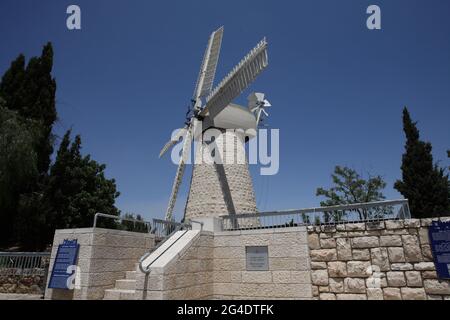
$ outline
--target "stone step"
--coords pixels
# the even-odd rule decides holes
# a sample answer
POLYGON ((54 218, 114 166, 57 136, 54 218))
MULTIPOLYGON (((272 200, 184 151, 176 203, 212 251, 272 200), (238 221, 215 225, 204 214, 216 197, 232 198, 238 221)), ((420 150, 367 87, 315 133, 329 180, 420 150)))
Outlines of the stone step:
POLYGON ((136 284, 136 280, 124 279, 122 280, 116 280, 115 289, 131 290, 135 290, 136 284))
POLYGON ((124 277, 128 280, 135 280, 136 278, 136 271, 127 271, 126 273, 126 277, 124 277))
POLYGON ((135 290, 112 289, 106 289, 108 290, 105 290, 104 300, 134 300, 135 290))

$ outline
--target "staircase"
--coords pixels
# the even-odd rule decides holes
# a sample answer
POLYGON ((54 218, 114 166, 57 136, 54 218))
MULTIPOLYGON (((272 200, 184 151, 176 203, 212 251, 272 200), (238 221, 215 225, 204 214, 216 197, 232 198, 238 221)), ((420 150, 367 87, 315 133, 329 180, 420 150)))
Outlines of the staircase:
MULTIPOLYGON (((166 230, 172 230, 169 235, 167 235, 156 237, 156 247, 146 255, 144 261, 147 261, 147 265, 151 264, 163 254, 189 230, 192 228, 190 224, 175 223, 175 227, 173 222, 169 222, 162 220, 153 219, 155 226, 158 222, 160 225, 159 229, 163 230, 163 234, 167 232, 166 230), (186 228, 186 230, 182 230, 182 228, 186 228)), ((116 280, 114 289, 105 289, 104 300, 135 300, 136 284, 136 271, 130 271, 126 271, 125 279, 116 280)), ((135 270, 138 268, 138 264, 135 265, 135 270)), ((158 231, 158 228, 154 229, 158 231)))
POLYGON ((134 300, 136 281, 136 271, 127 271, 126 274, 125 279, 116 280, 115 289, 109 289, 105 290, 104 300, 134 300))

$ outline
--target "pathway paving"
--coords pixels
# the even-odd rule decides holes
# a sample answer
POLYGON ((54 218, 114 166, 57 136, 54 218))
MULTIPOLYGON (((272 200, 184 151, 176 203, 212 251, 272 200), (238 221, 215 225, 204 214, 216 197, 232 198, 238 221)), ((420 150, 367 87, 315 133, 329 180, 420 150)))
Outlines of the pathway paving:
POLYGON ((42 299, 42 295, 30 294, 14 294, 0 293, 0 300, 40 300, 42 299))

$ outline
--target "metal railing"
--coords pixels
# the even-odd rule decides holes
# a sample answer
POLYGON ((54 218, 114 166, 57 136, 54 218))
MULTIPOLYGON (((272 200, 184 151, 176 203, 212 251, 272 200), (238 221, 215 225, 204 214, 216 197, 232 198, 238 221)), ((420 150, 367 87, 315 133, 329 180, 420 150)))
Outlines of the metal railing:
MULTIPOLYGON (((101 213, 96 213, 94 217, 93 226, 95 229, 98 224, 98 218, 101 217, 116 220, 131 222, 135 223, 140 223, 145 225, 148 233, 155 235, 155 241, 159 242, 175 232, 173 231, 180 226, 184 227, 191 226, 191 224, 165 220, 159 219, 152 219, 152 221, 147 221, 135 219, 121 217, 121 216, 112 215, 101 213)), ((203 227, 203 223, 195 221, 192 223, 200 223, 203 227)))
POLYGON ((222 216, 222 230, 226 231, 237 230, 259 229, 272 228, 282 228, 309 225, 336 224, 343 223, 352 223, 370 221, 392 220, 399 219, 407 219, 411 218, 407 199, 391 200, 343 205, 280 211, 249 214, 238 214, 222 216))
POLYGON ((36 275, 41 276, 46 276, 50 260, 50 252, 0 252, 0 275, 13 276, 32 276, 36 275))
POLYGON ((93 228, 96 228, 98 223, 98 218, 101 217, 107 218, 115 220, 118 220, 122 222, 124 221, 133 223, 133 229, 135 229, 136 225, 136 223, 140 224, 144 224, 149 232, 151 229, 151 223, 148 221, 140 220, 136 219, 126 218, 119 216, 101 213, 96 213, 94 217, 93 226, 93 228))
POLYGON ((160 241, 164 239, 170 235, 181 226, 186 226, 189 224, 184 224, 180 222, 158 219, 153 219, 152 222, 152 226, 151 233, 155 235, 155 239, 156 241, 160 241))
MULTIPOLYGON (((149 274, 150 270, 151 263, 144 267, 143 264, 147 257, 153 252, 160 247, 174 234, 179 231, 185 230, 187 231, 192 229, 192 225, 189 223, 179 223, 172 221, 153 219, 156 229, 151 229, 160 235, 160 238, 156 237, 155 240, 159 238, 159 242, 153 249, 142 256, 139 261, 139 268, 142 273, 149 274), (155 230, 157 230, 162 230, 159 232, 155 230)), ((158 259, 162 255, 178 241, 184 234, 178 238, 155 259, 154 259, 152 263, 158 259)), ((203 226, 203 223, 200 224, 203 226)))

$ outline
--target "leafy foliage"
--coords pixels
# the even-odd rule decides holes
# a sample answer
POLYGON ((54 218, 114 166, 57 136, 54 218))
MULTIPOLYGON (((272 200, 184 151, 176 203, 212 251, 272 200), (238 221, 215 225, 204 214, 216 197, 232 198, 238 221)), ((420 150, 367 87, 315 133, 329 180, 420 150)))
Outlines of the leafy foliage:
POLYGON ((120 211, 114 206, 115 200, 120 194, 116 190, 115 179, 106 179, 104 174, 105 166, 91 159, 89 155, 85 156, 81 156, 81 139, 78 134, 72 143, 70 139, 71 130, 68 130, 64 136, 57 153, 56 159, 50 170, 50 173, 43 200, 48 206, 48 222, 54 229, 88 227, 92 226, 94 216, 96 212, 101 212, 113 215, 118 215, 120 211))
POLYGON ((0 244, 4 245, 13 239, 16 240, 18 235, 14 236, 14 231, 21 195, 22 193, 30 191, 37 182, 39 174, 37 164, 38 155, 36 151, 40 135, 39 125, 34 121, 22 118, 17 112, 6 109, 4 101, 0 101, 0 222, 0 244))
POLYGON ((0 84, 1 113, 0 121, 0 215, 2 222, 0 229, 0 245, 4 246, 13 244, 18 241, 23 243, 25 237, 34 243, 30 230, 31 226, 37 230, 42 225, 29 223, 33 222, 42 221, 42 213, 35 210, 40 203, 39 197, 42 193, 42 188, 45 182, 50 162, 50 156, 53 151, 53 137, 51 133, 53 124, 56 120, 55 98, 56 84, 51 75, 53 60, 53 49, 49 42, 43 49, 41 56, 31 58, 26 66, 24 55, 19 55, 2 77, 0 84))
POLYGON ((417 218, 442 216, 448 214, 450 209, 449 192, 449 181, 444 169, 433 163, 432 148, 431 144, 420 140, 419 133, 415 122, 411 120, 410 115, 406 107, 403 110, 403 127, 406 137, 405 152, 402 158, 402 180, 396 181, 394 186, 403 196, 409 200, 409 204, 412 216, 417 218))
POLYGON ((56 83, 51 74, 53 63, 53 49, 51 43, 47 43, 43 48, 41 57, 32 57, 25 68, 25 57, 21 55, 13 62, 2 78, 0 85, 0 94, 6 102, 6 106, 11 110, 17 111, 19 115, 26 119, 32 119, 39 123, 41 131, 38 142, 39 144, 36 150, 38 158, 38 169, 41 174, 45 174, 49 168, 50 160, 50 156, 53 151, 53 137, 51 133, 53 125, 57 118, 55 103, 56 83))
MULTIPOLYGON (((321 187, 316 190, 316 196, 322 196, 328 199, 320 202, 320 206, 330 206, 377 201, 385 199, 385 197, 381 191, 387 186, 381 176, 371 176, 366 180, 361 177, 355 170, 347 167, 336 166, 332 175, 331 175, 334 186, 327 190, 321 187)), ((341 220, 346 213, 341 211, 337 212, 332 212, 325 216, 325 220, 333 219, 337 221, 341 220)), ((366 219, 370 213, 366 210, 358 210, 357 213, 360 219, 366 219)))
POLYGON ((133 219, 140 221, 138 222, 126 221, 122 221, 120 225, 120 229, 129 231, 146 233, 149 232, 149 226, 148 224, 144 222, 144 220, 142 216, 138 214, 136 215, 132 213, 126 213, 122 218, 134 220, 133 219))
MULTIPOLYGON (((66 133, 58 151, 55 163, 50 167, 54 141, 52 129, 57 117, 55 104, 56 82, 51 74, 53 65, 53 49, 51 43, 46 43, 39 57, 32 57, 27 64, 23 55, 19 55, 12 63, 1 79, 0 86, 0 246, 9 246, 18 244, 25 250, 42 249, 51 242, 55 228, 71 228, 91 226, 95 212, 102 212, 118 215, 119 211, 114 205, 115 199, 119 194, 116 190, 115 181, 106 179, 104 174, 105 166, 91 159, 89 155, 81 156, 81 138, 77 135, 74 141, 70 142, 70 130, 66 133)), ((102 222, 102 226, 118 227, 116 222, 102 222)))

